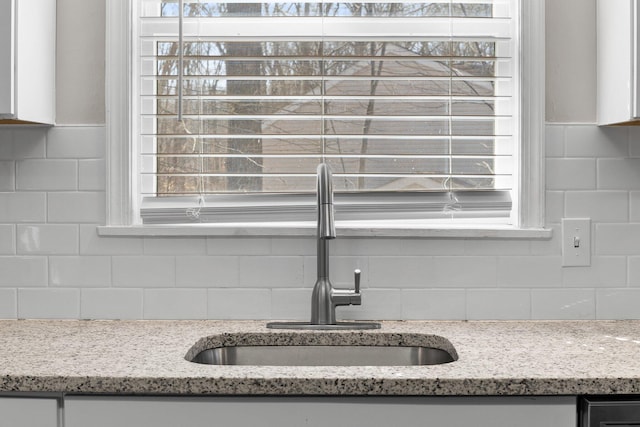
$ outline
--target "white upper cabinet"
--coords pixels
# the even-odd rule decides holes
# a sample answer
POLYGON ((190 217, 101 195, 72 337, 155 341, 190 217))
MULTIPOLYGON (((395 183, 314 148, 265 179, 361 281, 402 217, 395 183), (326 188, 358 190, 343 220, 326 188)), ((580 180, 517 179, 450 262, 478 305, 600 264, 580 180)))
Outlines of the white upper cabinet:
POLYGON ((0 124, 55 124, 55 82, 56 0, 0 0, 0 124))
POLYGON ((639 16, 638 0, 597 0, 597 71, 598 121, 598 125, 627 124, 640 124, 640 87, 637 76, 640 71, 639 38, 638 30, 639 16))

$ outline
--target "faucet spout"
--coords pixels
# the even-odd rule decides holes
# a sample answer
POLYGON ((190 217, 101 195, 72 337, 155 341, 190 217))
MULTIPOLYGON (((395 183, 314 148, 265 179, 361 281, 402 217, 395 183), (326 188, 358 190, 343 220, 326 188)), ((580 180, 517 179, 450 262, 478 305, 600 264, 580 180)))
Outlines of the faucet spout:
POLYGON ((322 162, 317 169, 317 196, 318 218, 318 238, 323 239, 332 239, 336 238, 333 198, 332 174, 329 166, 322 162))

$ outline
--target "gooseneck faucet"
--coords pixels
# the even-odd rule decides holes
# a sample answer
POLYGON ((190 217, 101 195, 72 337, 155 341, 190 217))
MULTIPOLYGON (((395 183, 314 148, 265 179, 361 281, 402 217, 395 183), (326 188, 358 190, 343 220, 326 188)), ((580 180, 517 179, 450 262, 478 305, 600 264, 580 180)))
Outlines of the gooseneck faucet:
POLYGON ((360 282, 360 270, 354 270, 354 289, 337 289, 332 286, 329 276, 330 271, 329 264, 329 241, 336 238, 333 197, 332 173, 329 166, 322 162, 317 169, 317 279, 312 292, 311 311, 311 317, 310 322, 271 322, 267 324, 267 328, 280 329, 375 329, 380 328, 380 323, 364 322, 337 322, 335 312, 336 306, 351 305, 361 305, 360 282))
POLYGON ((336 324, 335 307, 341 305, 361 305, 361 298, 359 286, 360 278, 360 270, 355 271, 355 290, 336 289, 332 286, 329 276, 329 241, 336 238, 334 214, 332 179, 332 174, 328 164, 322 163, 317 167, 317 206, 318 210, 317 233, 317 279, 312 293, 311 324, 324 325, 331 325, 336 324))

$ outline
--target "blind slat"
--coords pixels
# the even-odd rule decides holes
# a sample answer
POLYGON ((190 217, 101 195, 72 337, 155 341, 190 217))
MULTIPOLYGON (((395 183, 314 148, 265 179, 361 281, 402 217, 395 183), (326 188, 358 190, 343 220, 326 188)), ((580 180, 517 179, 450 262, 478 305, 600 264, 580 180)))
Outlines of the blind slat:
MULTIPOLYGON (((401 197, 394 193, 347 195, 336 193, 334 200, 337 220, 369 220, 394 218, 399 219, 428 219, 476 217, 494 217, 505 218, 512 201, 507 191, 497 191, 484 194, 460 191, 448 193, 425 193, 405 195, 401 197)), ((146 199, 140 212, 146 223, 223 222, 236 222, 248 212, 252 212, 255 222, 277 213, 277 221, 314 221, 316 214, 315 197, 311 195, 292 195, 275 197, 275 204, 273 195, 247 195, 240 197, 233 195, 206 196, 204 202, 192 197, 181 197, 177 200, 157 199, 146 199), (274 211, 274 205, 279 207, 274 211)))

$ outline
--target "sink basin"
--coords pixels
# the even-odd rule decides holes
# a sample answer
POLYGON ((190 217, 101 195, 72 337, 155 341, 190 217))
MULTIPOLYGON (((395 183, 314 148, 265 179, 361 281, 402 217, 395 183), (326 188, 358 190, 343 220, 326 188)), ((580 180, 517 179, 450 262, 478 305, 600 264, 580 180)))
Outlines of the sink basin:
POLYGON ((438 335, 406 332, 396 333, 383 332, 379 330, 367 331, 318 331, 247 332, 223 333, 204 337, 197 341, 187 352, 185 360, 199 364, 214 365, 290 366, 411 366, 444 364, 458 360, 457 352, 449 340, 438 335))
POLYGON ((256 365, 279 366, 399 366, 432 365, 452 362, 456 359, 449 352, 437 348, 418 346, 408 346, 332 345, 249 345, 243 346, 218 347, 204 350, 198 353, 191 361, 197 363, 215 365, 256 365))

